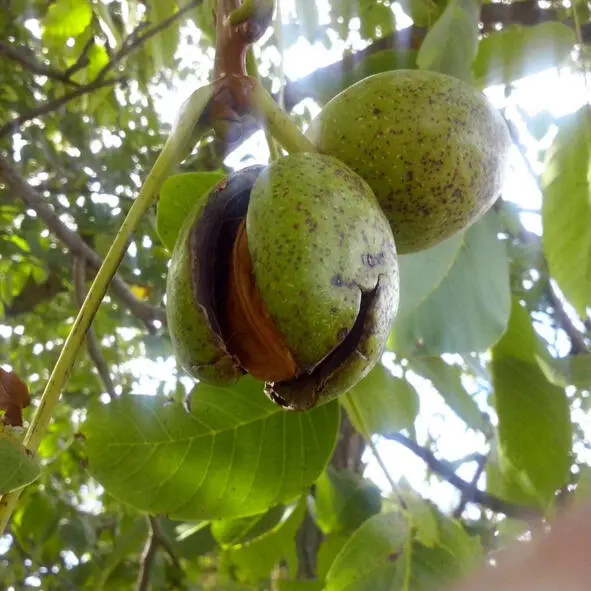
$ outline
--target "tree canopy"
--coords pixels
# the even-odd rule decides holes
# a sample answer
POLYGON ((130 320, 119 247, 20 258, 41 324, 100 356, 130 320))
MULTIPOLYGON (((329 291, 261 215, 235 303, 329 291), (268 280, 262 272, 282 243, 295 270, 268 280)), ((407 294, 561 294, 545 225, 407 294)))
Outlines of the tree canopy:
POLYGON ((173 244, 190 204, 231 171, 267 159, 267 143, 256 120, 246 120, 231 142, 208 130, 171 174, 192 173, 165 185, 136 228, 57 403, 41 397, 95 277, 170 134, 181 102, 213 79, 216 42, 215 14, 239 3, 226 0, 96 0, 6 0, 0 3, 0 411, 0 513, 7 528, 0 535, 0 588, 99 589, 435 590, 463 576, 491 554, 588 492, 590 481, 588 440, 591 393, 591 113, 589 105, 591 18, 588 3, 522 0, 497 4, 472 0, 277 0, 272 24, 248 56, 249 71, 302 130, 333 96, 369 75, 396 69, 432 70, 456 77, 487 93, 507 122, 513 139, 512 179, 490 211, 465 231, 428 250, 399 256, 401 303, 382 361, 355 387, 340 398, 302 413, 285 411, 264 396, 261 383, 248 376, 229 388, 196 383, 176 363, 166 323, 166 281, 173 244), (51 422, 31 437, 24 433, 46 404, 51 404, 51 422), (523 97, 528 88, 537 89, 541 108, 528 110, 523 97), (290 62, 305 73, 290 78, 290 62))

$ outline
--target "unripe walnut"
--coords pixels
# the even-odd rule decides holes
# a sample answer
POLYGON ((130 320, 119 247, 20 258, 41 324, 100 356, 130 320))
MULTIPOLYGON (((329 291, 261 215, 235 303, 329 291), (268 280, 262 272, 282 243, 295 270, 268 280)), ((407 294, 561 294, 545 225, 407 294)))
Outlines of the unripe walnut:
POLYGON ((247 372, 266 383, 265 391, 277 403, 291 409, 305 409, 338 396, 360 381, 378 361, 392 326, 398 303, 398 267, 394 238, 388 222, 366 182, 334 157, 315 154, 292 154, 265 167, 254 166, 228 176, 200 201, 183 226, 174 250, 167 288, 169 330, 178 360, 193 377, 215 384, 231 383, 247 372))
POLYGON ((461 80, 435 72, 415 70, 395 70, 370 76, 349 87, 327 103, 311 124, 305 135, 321 152, 334 156, 350 167, 369 184, 391 224, 399 254, 417 251, 430 247, 466 228, 487 211, 499 196, 508 167, 508 157, 511 140, 505 121, 482 94, 461 80))

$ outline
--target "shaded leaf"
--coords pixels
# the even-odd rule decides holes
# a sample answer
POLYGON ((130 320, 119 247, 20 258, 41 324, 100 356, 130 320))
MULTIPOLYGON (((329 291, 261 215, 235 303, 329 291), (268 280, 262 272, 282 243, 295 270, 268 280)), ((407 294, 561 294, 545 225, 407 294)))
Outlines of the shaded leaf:
POLYGON ((40 467, 38 459, 27 450, 14 438, 0 431, 0 493, 4 494, 21 488, 36 480, 40 475, 40 467))
POLYGON ((226 520, 219 520, 211 522, 211 531, 216 540, 222 544, 231 546, 250 541, 259 537, 278 525, 284 515, 286 508, 282 505, 270 508, 267 512, 256 515, 236 519, 226 520))
POLYGON ((481 431, 487 429, 487 423, 476 402, 463 387, 461 379, 462 371, 460 367, 448 364, 439 357, 416 357, 409 360, 411 369, 423 377, 431 381, 432 385, 441 395, 454 412, 472 429, 481 431))
POLYGON ((84 427, 91 472, 114 497, 141 510, 166 514, 175 519, 204 519, 238 517, 259 513, 276 504, 291 500, 317 479, 329 459, 335 444, 339 421, 338 403, 330 403, 306 413, 290 413, 279 408, 264 396, 261 384, 247 377, 230 389, 199 384, 192 398, 190 414, 182 405, 147 396, 129 396, 93 408, 84 427))
POLYGON ((417 355, 438 356, 444 353, 463 353, 485 351, 501 337, 507 326, 510 310, 509 267, 505 245, 497 236, 500 226, 497 214, 492 210, 466 231, 462 247, 453 265, 440 285, 407 317, 397 318, 389 343, 389 348, 408 358, 417 355))
POLYGON ((374 433, 389 434, 405 429, 413 429, 415 419, 419 409, 419 399, 416 391, 407 381, 396 377, 381 364, 377 364, 368 376, 346 394, 339 399, 346 411, 348 416, 356 430, 360 433, 374 433))
POLYGON ((420 69, 437 71, 466 81, 470 80, 470 69, 477 52, 478 44, 480 13, 480 2, 476 0, 450 0, 441 16, 427 34, 421 45, 417 59, 420 69))
POLYGON ((483 88, 496 84, 509 84, 519 79, 553 67, 559 66, 567 60, 576 42, 576 35, 574 30, 565 24, 558 22, 547 22, 530 26, 509 26, 498 32, 492 32, 480 41, 476 58, 473 65, 473 73, 476 85, 483 88))
POLYGON ((225 552, 226 557, 231 563, 239 579, 245 581, 256 581, 268 579, 269 573, 283 558, 287 560, 292 577, 297 574, 297 556, 295 546, 296 533, 303 519, 306 509, 305 501, 303 497, 297 504, 285 508, 282 519, 277 526, 262 536, 236 547, 231 548, 225 552))
POLYGON ((202 173, 187 173, 170 176, 164 183, 161 189, 157 209, 157 231, 163 243, 172 252, 181 227, 198 201, 225 177, 222 173, 210 172, 202 173))
POLYGON ((567 119, 560 129, 558 134, 547 155, 546 166, 542 178, 544 198, 542 208, 543 235, 542 241, 550 272, 567 298, 584 319, 587 307, 591 305, 591 211, 591 201, 589 197, 591 193, 591 107, 586 106, 567 119))
POLYGON ((564 390, 548 381, 536 361, 535 350, 529 347, 536 345, 535 335, 527 311, 514 299, 509 329, 501 341, 493 348, 491 367, 498 423, 499 466, 502 477, 507 473, 509 479, 517 480, 522 488, 537 501, 538 506, 543 507, 553 499, 555 491, 568 483, 571 460, 572 434, 569 405, 564 390))
POLYGON ((460 252, 464 237, 462 232, 437 245, 427 249, 410 254, 398 256, 400 283, 400 300, 397 318, 399 319, 408 315, 422 303, 437 287, 450 271, 460 252))
POLYGON ((548 380, 557 385, 562 387, 573 386, 579 389, 586 389, 591 390, 591 354, 579 354, 581 355, 570 356, 565 358, 555 359, 548 356, 538 357, 538 361, 548 380))
POLYGON ((318 525, 324 534, 338 533, 352 531, 356 529, 366 520, 381 510, 381 493, 377 486, 359 475, 344 469, 339 470, 329 465, 316 482, 315 497, 315 518, 318 525))
POLYGON ((398 555, 402 550, 409 534, 406 522, 400 515, 393 513, 377 514, 365 522, 360 527, 350 538, 335 559, 327 575, 325 590, 330 591, 349 589, 378 589, 374 586, 369 587, 368 583, 373 584, 368 578, 372 576, 380 575, 383 571, 389 572, 395 564, 398 555))

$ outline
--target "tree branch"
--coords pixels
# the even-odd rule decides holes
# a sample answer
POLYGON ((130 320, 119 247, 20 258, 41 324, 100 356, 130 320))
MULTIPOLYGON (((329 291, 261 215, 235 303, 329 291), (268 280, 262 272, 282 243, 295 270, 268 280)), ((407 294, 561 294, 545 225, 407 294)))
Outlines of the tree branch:
MULTIPOLYGON (((4 180, 9 189, 21 197, 24 203, 34 210, 54 234, 70 251, 75 256, 83 258, 95 271, 99 269, 103 261, 102 257, 91 248, 74 232, 65 225, 54 211, 38 193, 23 179, 6 159, 0 157, 0 179, 4 180)), ((119 274, 115 274, 111 284, 112 291, 125 305, 133 315, 142 320, 150 332, 155 333, 153 321, 157 320, 164 324, 166 323, 166 315, 164 310, 145 303, 136 298, 119 274)))
POLYGON ((471 502, 476 503, 495 512, 504 514, 512 518, 528 521, 542 517, 539 511, 533 508, 510 503, 499 498, 482 491, 458 476, 448 462, 437 459, 431 451, 424 448, 400 433, 385 435, 386 439, 398 442, 411 451, 425 462, 431 471, 435 472, 460 491, 466 503, 471 502))
MULTIPOLYGON (((204 0, 193 0, 177 11, 177 12, 150 29, 143 35, 137 34, 146 28, 145 22, 138 26, 123 42, 121 47, 107 64, 101 70, 93 81, 77 88, 73 91, 63 96, 40 105, 22 114, 0 127, 0 138, 7 135, 24 123, 38 117, 53 112, 74 99, 105 87, 111 86, 126 81, 124 77, 106 79, 107 74, 112 70, 127 56, 142 46, 146 41, 178 20, 186 13, 200 4, 204 0)), ((66 74, 62 75, 67 78, 66 74)))
POLYGON ((40 303, 50 300, 60 293, 66 292, 67 288, 58 275, 50 270, 48 278, 41 284, 37 283, 30 277, 22 290, 4 310, 5 317, 12 317, 32 312, 40 303))
MULTIPOLYGON (((110 375, 108 366, 103 356, 93 327, 91 326, 88 331, 86 337, 88 353, 97 370, 99 377, 103 383, 106 391, 112 399, 116 397, 116 393, 114 385, 110 375)), ((87 291, 85 283, 85 272, 86 268, 84 259, 80 258, 75 258, 73 262, 73 278, 75 299, 78 306, 81 307, 86 297, 87 291)))
POLYGON ((79 86, 79 84, 70 79, 68 72, 60 72, 42 64, 33 59, 26 56, 14 47, 0 40, 0 55, 3 55, 9 59, 18 63, 26 70, 34 74, 41 75, 54 80, 73 86, 79 86))

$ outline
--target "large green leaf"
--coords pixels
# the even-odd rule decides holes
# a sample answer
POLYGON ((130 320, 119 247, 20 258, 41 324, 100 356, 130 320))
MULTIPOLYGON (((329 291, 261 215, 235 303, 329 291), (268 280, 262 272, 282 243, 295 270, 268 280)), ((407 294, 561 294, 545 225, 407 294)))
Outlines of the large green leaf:
POLYGON ((396 565, 397 556, 402 551, 409 534, 407 523, 398 513, 386 513, 376 515, 363 523, 359 529, 354 533, 336 557, 327 575, 325 591, 356 590, 368 590, 377 591, 376 586, 368 586, 370 576, 381 575, 383 571, 390 572, 396 565))
POLYGON ((381 510, 381 493, 377 486, 357 474, 345 469, 340 470, 329 466, 317 481, 315 491, 315 517, 318 525, 324 534, 348 532, 355 530, 366 520, 381 510))
POLYGON ((191 412, 187 412, 182 405, 148 396, 127 396, 93 408, 84 427, 91 472, 113 496, 141 510, 166 514, 175 519, 204 519, 239 517, 263 512, 269 507, 294 498, 317 479, 331 456, 339 426, 338 403, 329 403, 304 414, 283 411, 264 396, 261 384, 246 376, 233 388, 198 385, 192 398, 191 412))
POLYGON ((504 28, 502 31, 492 32, 479 42, 478 53, 473 65, 473 74, 477 85, 482 88, 496 84, 509 84, 519 79, 546 69, 559 66, 568 59, 576 42, 576 34, 572 28, 560 22, 548 22, 524 27, 515 25, 504 28))
POLYGON ((459 366, 447 364, 441 357, 415 357, 410 360, 410 368, 426 379, 430 380, 433 386, 441 395, 454 412, 471 428, 478 431, 486 430, 487 423, 477 404, 464 388, 461 379, 462 371, 459 366))
MULTIPOLYGON (((514 299, 509 329, 501 341, 493 348, 491 366, 496 408, 498 419, 498 462, 502 478, 506 475, 511 487, 505 487, 505 495, 507 490, 517 490, 516 484, 543 508, 553 500, 556 490, 567 484, 571 462, 572 430, 568 400, 563 389, 549 382, 536 361, 538 344, 527 311, 514 299)), ((524 497, 520 494, 518 499, 508 499, 519 501, 524 497)))
POLYGON ((419 399, 416 391, 406 380, 395 377, 382 364, 378 364, 362 381, 345 395, 339 399, 346 410, 349 418, 358 432, 389 434, 405 429, 413 429, 415 419, 419 409, 419 399))
POLYGON ((498 237, 500 226, 497 214, 492 210, 466 231, 462 247, 452 267, 436 289, 410 314, 396 319, 388 347, 402 355, 411 357, 417 355, 438 356, 444 353, 463 353, 485 351, 501 337, 506 328, 510 312, 509 267, 505 245, 498 237))
POLYGON ((0 432, 0 494, 7 493, 21 488, 36 480, 40 474, 40 466, 37 457, 32 455, 14 438, 4 433, 0 432))
POLYGON ((211 172, 200 172, 198 173, 185 173, 171 176, 164 182, 160 192, 157 210, 157 231, 163 243, 172 252, 179 232, 182 225, 199 200, 224 178, 223 173, 211 172))
POLYGON ((460 251, 464 237, 462 232, 428 249, 409 254, 399 256, 400 294, 399 308, 397 318, 399 319, 408 315, 420 305, 440 284, 451 269, 460 251))
POLYGON ((450 0, 441 16, 429 31, 421 45, 417 59, 420 69, 437 71, 467 81, 471 78, 470 69, 477 52, 478 45, 480 13, 480 2, 476 0, 450 0))
POLYGON ((546 166, 542 179, 544 197, 542 210, 543 232, 542 240, 551 275, 556 279, 562 291, 583 318, 586 314, 586 308, 591 306, 591 107, 585 106, 565 121, 547 155, 546 166))

